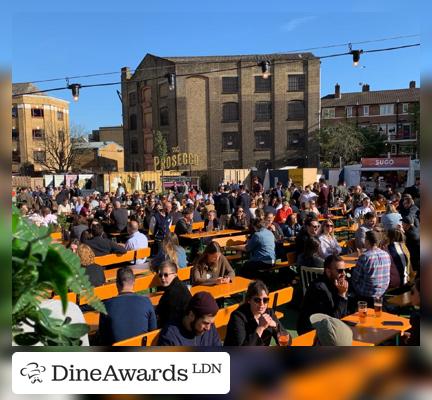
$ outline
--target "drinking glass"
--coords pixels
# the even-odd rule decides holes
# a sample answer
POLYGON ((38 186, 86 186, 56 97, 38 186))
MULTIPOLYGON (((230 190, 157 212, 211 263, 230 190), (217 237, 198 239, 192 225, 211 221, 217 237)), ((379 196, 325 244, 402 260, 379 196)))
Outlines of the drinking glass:
POLYGON ((289 334, 286 330, 282 329, 280 329, 277 334, 278 344, 279 346, 284 347, 288 346, 289 344, 289 334))
POLYGON ((359 301, 358 304, 358 308, 359 320, 360 324, 362 324, 366 323, 367 315, 367 302, 363 301, 359 301))
POLYGON ((378 297, 374 298, 374 305, 375 317, 380 318, 382 314, 382 306, 383 300, 382 302, 382 297, 378 297))

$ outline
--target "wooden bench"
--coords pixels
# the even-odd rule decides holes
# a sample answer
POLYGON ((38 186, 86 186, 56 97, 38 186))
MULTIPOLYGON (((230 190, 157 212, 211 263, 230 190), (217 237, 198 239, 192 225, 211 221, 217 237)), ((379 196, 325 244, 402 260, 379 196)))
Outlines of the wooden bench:
POLYGON ((52 232, 51 234, 50 232, 50 237, 54 240, 61 241, 62 239, 62 232, 52 232))
MULTIPOLYGON (((200 230, 204 229, 204 221, 200 221, 198 222, 193 222, 192 225, 192 231, 200 230)), ((175 229, 175 225, 171 225, 170 228, 170 232, 174 233, 175 229)))
POLYGON ((287 288, 280 289, 276 291, 272 292, 269 293, 269 307, 275 310, 275 313, 278 319, 280 319, 284 316, 282 312, 278 311, 276 311, 276 308, 291 301, 293 296, 293 287, 285 287, 287 288))
MULTIPOLYGON (((221 248, 222 250, 226 247, 244 244, 247 240, 248 239, 247 235, 236 235, 238 236, 224 237, 214 238, 212 241, 217 243, 221 248)), ((243 256, 243 252, 237 252, 234 254, 225 255, 228 260, 231 261, 237 260, 241 260, 243 256)))
MULTIPOLYGON (((293 338, 292 345, 293 346, 298 346, 309 347, 314 345, 314 344, 316 333, 315 329, 311 331, 306 333, 295 338, 293 338)), ((373 346, 373 344, 369 343, 361 342, 354 340, 353 339, 352 346, 373 346)))
POLYGON ((153 331, 130 338, 114 343, 113 346, 139 346, 137 347, 144 346, 156 346, 160 335, 161 329, 158 329, 153 331))
POLYGON ((135 263, 137 259, 140 259, 149 257, 151 252, 150 248, 143 248, 136 250, 130 250, 123 254, 110 254, 102 256, 95 257, 95 264, 102 266, 106 266, 113 265, 121 263, 126 263, 131 262, 135 263))
POLYGON ((287 261, 280 261, 275 263, 275 265, 268 271, 273 271, 278 270, 282 268, 286 268, 291 266, 295 266, 297 257, 296 253, 292 252, 288 252, 290 253, 287 253, 287 261))

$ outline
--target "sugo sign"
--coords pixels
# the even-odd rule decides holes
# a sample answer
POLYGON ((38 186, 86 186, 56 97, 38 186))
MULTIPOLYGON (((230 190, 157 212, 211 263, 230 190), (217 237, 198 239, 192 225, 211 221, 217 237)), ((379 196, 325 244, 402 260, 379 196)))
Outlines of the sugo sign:
POLYGON ((410 157, 396 157, 394 158, 362 158, 361 161, 362 168, 409 168, 410 164, 410 157))

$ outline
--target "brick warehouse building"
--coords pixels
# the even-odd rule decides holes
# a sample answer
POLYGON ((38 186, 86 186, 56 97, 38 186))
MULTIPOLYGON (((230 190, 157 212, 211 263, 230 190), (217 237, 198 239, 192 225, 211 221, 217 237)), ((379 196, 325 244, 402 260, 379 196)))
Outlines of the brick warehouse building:
POLYGON ((168 149, 178 147, 181 152, 190 152, 199 154, 199 165, 192 167, 195 171, 218 170, 226 168, 277 168, 287 165, 316 166, 318 151, 312 133, 318 128, 320 105, 320 61, 310 53, 296 54, 277 54, 264 57, 270 61, 270 77, 263 79, 260 65, 263 55, 187 57, 158 57, 150 54, 146 55, 132 75, 127 67, 122 69, 122 91, 125 161, 125 170, 153 170, 153 130, 159 130, 167 137, 168 149), (174 90, 169 90, 166 74, 176 75, 174 90))
POLYGON ((420 141, 419 122, 420 96, 420 89, 416 87, 415 81, 411 81, 407 89, 371 91, 369 85, 363 84, 361 92, 342 93, 339 85, 335 84, 335 93, 326 96, 321 99, 322 117, 321 123, 322 127, 341 122, 351 122, 360 127, 373 126, 384 136, 389 144, 390 155, 395 156, 404 156, 408 155, 412 158, 419 159, 419 145, 420 141))

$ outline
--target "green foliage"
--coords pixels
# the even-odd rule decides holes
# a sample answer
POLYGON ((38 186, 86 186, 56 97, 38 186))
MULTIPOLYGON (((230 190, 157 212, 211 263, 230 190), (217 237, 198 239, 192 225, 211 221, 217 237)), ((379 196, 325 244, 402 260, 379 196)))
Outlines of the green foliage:
POLYGON ((372 127, 364 128, 359 128, 352 124, 342 123, 322 128, 318 133, 319 137, 320 147, 321 167, 339 167, 341 160, 343 165, 354 164, 360 162, 361 157, 377 157, 382 155, 387 152, 387 147, 386 138, 380 134, 372 127))
POLYGON ((50 297, 53 291, 60 296, 64 313, 67 308, 67 296, 68 288, 76 294, 90 299, 89 303, 95 310, 106 313, 104 305, 94 296, 93 289, 84 270, 81 266, 79 258, 71 251, 59 244, 52 243, 48 228, 35 226, 21 217, 18 210, 14 207, 12 217, 12 327, 15 343, 28 345, 40 342, 45 345, 79 345, 80 337, 89 330, 86 324, 71 324, 70 319, 60 320, 50 317, 50 311, 41 308, 41 301, 50 297), (34 328, 34 332, 24 333, 22 327, 24 323, 34 328))
POLYGON ((165 137, 162 133, 162 132, 158 130, 153 132, 153 145, 154 153, 153 155, 157 157, 162 158, 166 157, 168 153, 168 149, 167 142, 165 137))

